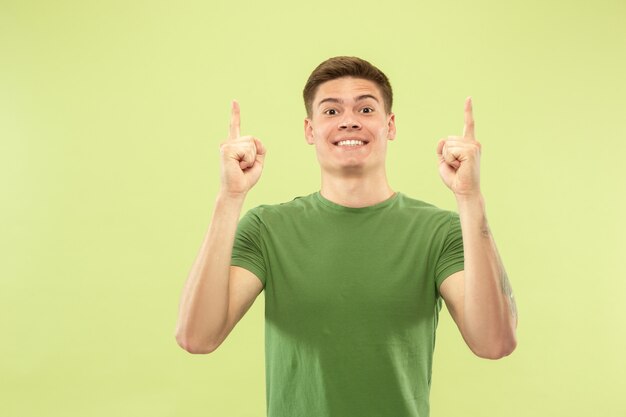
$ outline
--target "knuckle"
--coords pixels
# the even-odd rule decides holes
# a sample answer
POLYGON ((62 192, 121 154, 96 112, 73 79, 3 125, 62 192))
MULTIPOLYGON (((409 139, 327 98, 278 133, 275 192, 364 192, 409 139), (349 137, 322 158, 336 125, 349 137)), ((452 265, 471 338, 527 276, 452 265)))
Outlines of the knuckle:
POLYGON ((254 151, 254 145, 248 142, 247 142, 243 144, 242 143, 241 148, 247 153, 255 152, 254 151))
POLYGON ((239 136, 239 137, 235 139, 235 142, 242 145, 247 145, 250 141, 250 136, 239 136))

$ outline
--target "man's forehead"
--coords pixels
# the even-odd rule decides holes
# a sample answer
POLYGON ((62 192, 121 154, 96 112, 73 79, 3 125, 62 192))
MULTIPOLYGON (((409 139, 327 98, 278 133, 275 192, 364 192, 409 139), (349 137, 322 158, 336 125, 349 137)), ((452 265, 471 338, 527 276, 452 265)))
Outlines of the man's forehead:
POLYGON ((377 84, 369 80, 349 77, 344 77, 332 80, 320 84, 317 90, 314 102, 319 103, 328 99, 335 99, 332 101, 357 100, 357 99, 372 98, 380 102, 382 99, 382 95, 377 84))

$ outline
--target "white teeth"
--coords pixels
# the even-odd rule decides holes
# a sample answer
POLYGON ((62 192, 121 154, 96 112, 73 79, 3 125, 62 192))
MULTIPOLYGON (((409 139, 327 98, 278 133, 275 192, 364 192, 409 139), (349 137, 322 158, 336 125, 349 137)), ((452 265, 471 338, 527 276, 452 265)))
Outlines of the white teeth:
POLYGON ((338 146, 354 146, 363 145, 364 143, 363 141, 357 140, 345 140, 337 143, 338 146))

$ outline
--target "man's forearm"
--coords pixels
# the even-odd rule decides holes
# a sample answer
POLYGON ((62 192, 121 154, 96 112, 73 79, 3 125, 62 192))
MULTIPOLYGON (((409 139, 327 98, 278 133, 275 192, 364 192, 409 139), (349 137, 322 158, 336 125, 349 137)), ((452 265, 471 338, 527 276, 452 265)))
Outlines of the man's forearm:
POLYGON ((516 345, 515 331, 517 324, 517 310, 510 283, 497 249, 487 221, 483 196, 479 194, 474 197, 457 197, 458 206, 463 237, 465 273, 463 325, 465 336, 472 347, 490 357, 506 356, 512 352, 516 345))
POLYGON ((176 339, 181 346, 192 353, 206 353, 210 351, 211 345, 220 333, 227 320, 228 308, 230 264, 233 244, 244 198, 233 197, 219 194, 216 200, 211 223, 185 285, 180 301, 178 321, 176 331, 176 339))

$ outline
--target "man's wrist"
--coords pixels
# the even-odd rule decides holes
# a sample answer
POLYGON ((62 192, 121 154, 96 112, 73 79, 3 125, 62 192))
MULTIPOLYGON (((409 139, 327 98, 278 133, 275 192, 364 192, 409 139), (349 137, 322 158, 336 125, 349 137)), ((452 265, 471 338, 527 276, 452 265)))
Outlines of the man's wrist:
POLYGON ((236 193, 231 193, 220 190, 216 197, 216 204, 226 205, 233 207, 242 207, 246 197, 246 194, 236 193))
POLYGON ((481 193, 476 195, 468 196, 457 196, 457 205, 462 229, 464 234, 465 239, 468 232, 467 238, 477 232, 479 232, 482 237, 489 237, 491 235, 487 220, 484 199, 481 193))
POLYGON ((464 207, 471 208, 480 207, 484 209, 485 203, 484 198, 481 192, 476 193, 472 194, 455 195, 456 200, 460 210, 462 206, 464 207))

